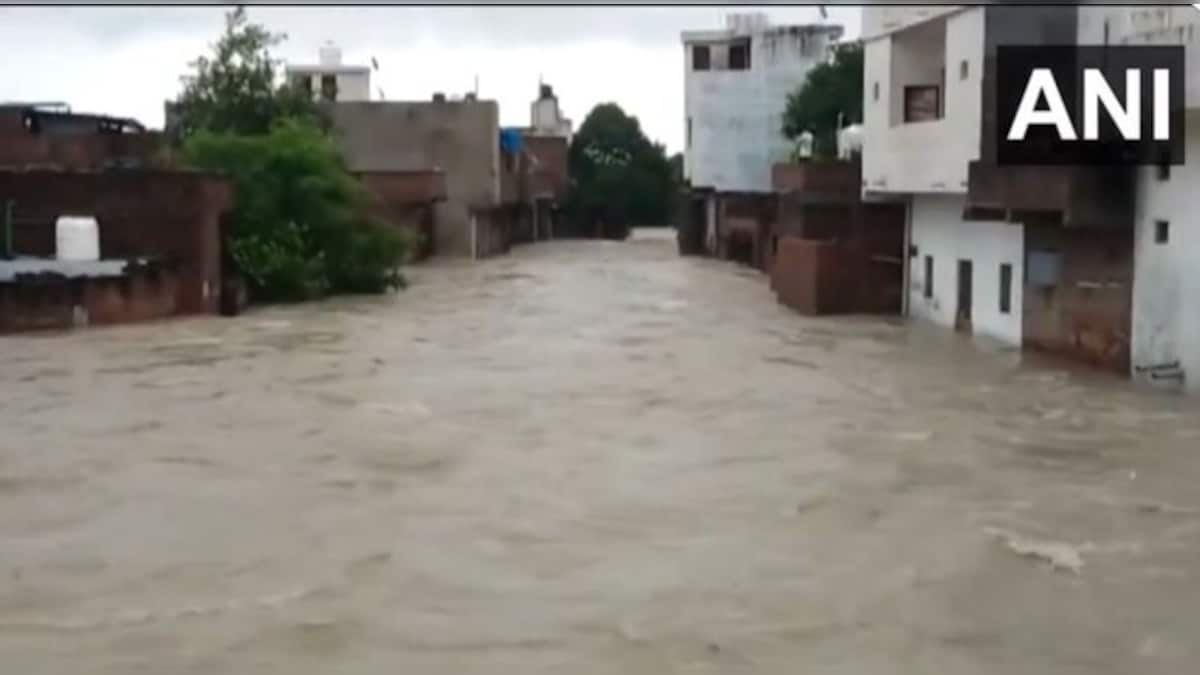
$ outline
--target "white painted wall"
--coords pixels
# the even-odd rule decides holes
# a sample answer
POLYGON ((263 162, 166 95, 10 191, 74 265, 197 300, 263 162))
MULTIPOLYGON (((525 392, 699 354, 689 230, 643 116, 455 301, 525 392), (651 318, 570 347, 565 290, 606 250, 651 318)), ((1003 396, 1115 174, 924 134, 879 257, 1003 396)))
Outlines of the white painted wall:
POLYGON ((1024 250, 1023 226, 1000 222, 962 221, 964 197, 951 195, 915 195, 912 200, 910 243, 917 248, 918 257, 910 259, 909 315, 949 327, 954 327, 958 300, 958 260, 972 260, 972 316, 974 334, 989 336, 1018 348, 1022 342, 1022 290, 1024 250), (1011 308, 1008 314, 1000 313, 1000 266, 1003 262, 1013 265, 1011 308), (925 255, 932 255, 934 266, 932 298, 925 298, 925 255))
POLYGON ((1200 109, 1200 11, 1189 5, 1147 5, 1137 6, 1102 6, 1080 7, 1078 24, 1080 44, 1103 44, 1105 23, 1109 28, 1109 44, 1145 45, 1150 44, 1186 46, 1185 58, 1186 102, 1189 109, 1200 109))
MULTIPOLYGON (((891 32, 866 42, 864 54, 864 134, 863 171, 866 191, 884 193, 965 193, 968 162, 979 158, 981 135, 981 96, 984 38, 984 7, 975 7, 955 12, 941 12, 930 22, 944 22, 944 51, 936 73, 929 73, 927 49, 933 46, 926 38, 941 35, 927 24, 911 25, 899 32, 891 32), (943 120, 901 124, 904 85, 937 83, 943 64, 946 70, 943 120), (967 77, 960 78, 960 63, 967 61, 967 77), (922 62, 921 68, 913 67, 916 61, 922 62)), ((864 7, 864 22, 868 15, 888 9, 880 6, 864 7)))
POLYGON ((1136 373, 1136 367, 1180 361, 1185 373, 1187 390, 1200 393, 1200 230, 1196 226, 1197 201, 1196 187, 1200 182, 1200 115, 1191 114, 1188 120, 1187 152, 1190 158, 1186 165, 1172 167, 1170 177, 1163 182, 1158 179, 1155 166, 1139 169, 1135 229, 1135 247, 1131 358, 1136 373), (1170 223, 1168 243, 1155 242, 1155 220, 1165 220, 1170 223))
POLYGON ((809 70, 826 56, 830 35, 805 30, 793 31, 788 27, 765 27, 760 23, 742 23, 738 30, 684 33, 685 128, 690 128, 690 138, 685 140, 685 175, 695 187, 710 187, 720 191, 743 191, 766 192, 771 191, 770 168, 772 163, 785 160, 790 156, 791 144, 782 134, 782 121, 788 95, 802 84, 809 70), (728 41, 747 37, 751 38, 751 62, 748 70, 724 70, 728 41), (713 69, 699 72, 693 69, 692 44, 709 44, 713 69), (738 32, 745 28, 753 29, 748 33, 738 32))
POLYGON ((917 24, 953 13, 966 6, 962 5, 892 5, 878 4, 863 7, 861 35, 862 39, 870 39, 917 24))
POLYGON ((531 105, 531 126, 535 133, 554 136, 560 136, 570 139, 572 132, 572 122, 562 115, 556 98, 538 98, 531 105))

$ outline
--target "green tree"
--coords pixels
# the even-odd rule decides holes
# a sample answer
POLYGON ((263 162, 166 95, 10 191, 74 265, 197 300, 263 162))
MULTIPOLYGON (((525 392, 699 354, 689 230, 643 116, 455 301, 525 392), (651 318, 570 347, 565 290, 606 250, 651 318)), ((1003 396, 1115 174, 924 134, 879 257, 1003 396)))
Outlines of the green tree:
POLYGON ((381 292, 402 284, 399 270, 414 242, 403 231, 365 217, 366 192, 359 182, 346 171, 333 142, 311 123, 300 120, 285 120, 275 124, 267 134, 250 135, 199 131, 186 141, 182 154, 191 166, 222 172, 230 177, 236 194, 229 248, 231 256, 245 276, 256 299, 271 301, 303 300, 331 292, 381 292))
POLYGON ((836 155, 838 126, 839 118, 846 124, 861 122, 863 106, 863 51, 860 43, 847 43, 836 47, 831 61, 819 64, 810 70, 804 83, 788 97, 783 119, 782 133, 788 138, 794 140, 807 129, 814 135, 814 155, 828 157, 836 155))
POLYGON ((412 235, 367 217, 367 195, 358 180, 348 172, 328 133, 328 124, 309 95, 277 81, 279 63, 269 51, 285 38, 249 21, 241 6, 226 15, 226 26, 211 55, 198 58, 191 65, 193 71, 173 109, 184 161, 192 167, 221 172, 230 178, 235 194, 232 227, 224 244, 238 271, 246 277, 254 299, 270 301, 300 300, 337 292, 380 292, 403 284, 398 268, 413 247, 412 235))
POLYGON ((669 159, 674 183, 678 186, 683 185, 685 181, 684 172, 684 157, 682 153, 674 153, 669 159))
POLYGON ((224 32, 216 43, 211 46, 211 55, 199 57, 189 64, 192 72, 183 78, 184 89, 172 106, 174 131, 180 139, 202 130, 220 133, 265 134, 280 119, 305 118, 323 125, 323 120, 310 94, 280 81, 280 61, 272 57, 270 50, 286 39, 286 35, 272 33, 262 26, 249 22, 244 7, 240 6, 226 14, 224 32))
POLYGON ((674 188, 672 169, 663 146, 647 138, 635 117, 629 116, 615 103, 605 103, 593 108, 573 138, 569 151, 568 164, 573 186, 568 202, 569 212, 574 220, 588 234, 596 233, 609 238, 625 238, 631 226, 664 225, 670 217, 674 188))

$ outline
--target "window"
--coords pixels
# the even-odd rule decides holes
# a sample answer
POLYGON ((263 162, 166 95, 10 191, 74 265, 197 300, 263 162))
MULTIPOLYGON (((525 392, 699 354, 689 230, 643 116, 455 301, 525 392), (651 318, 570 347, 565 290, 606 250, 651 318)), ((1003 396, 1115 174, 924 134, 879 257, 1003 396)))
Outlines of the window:
POLYGON ((1027 254, 1025 271, 1028 284, 1032 286, 1043 289, 1051 288, 1057 286, 1059 282, 1061 266, 1061 253, 1051 250, 1032 250, 1027 254))
POLYGON ((959 76, 960 80, 966 80, 969 75, 969 60, 964 59, 960 62, 959 69, 959 76))
POLYGON ((696 45, 692 47, 692 54, 693 70, 700 71, 709 70, 711 66, 710 49, 707 45, 696 45))
POLYGON ((904 122, 908 123, 935 120, 939 118, 940 103, 940 94, 939 87, 931 85, 918 85, 916 86, 905 86, 904 91, 904 122))
POLYGON ((880 95, 880 85, 878 81, 873 83, 873 100, 878 102, 880 95))
POLYGON ((1000 277, 999 294, 999 311, 1003 314, 1011 314, 1012 272, 1012 264, 1005 263, 1000 265, 999 270, 1000 277))
POLYGON ((338 91, 336 75, 321 75, 321 96, 324 101, 336 101, 338 91))
POLYGON ((746 70, 750 69, 750 43, 748 40, 737 43, 731 44, 729 48, 729 68, 732 70, 746 70))
POLYGON ((928 299, 933 297, 933 277, 934 265, 932 256, 926 255, 924 259, 924 297, 928 299))
POLYGON ((690 148, 692 145, 692 118, 689 116, 686 121, 686 147, 690 148))
POLYGON ((1108 45, 1110 36, 1110 23, 1108 19, 1106 19, 1103 24, 1103 45, 1108 45))
POLYGON ((1170 226, 1169 221, 1163 220, 1155 220, 1155 242, 1158 244, 1164 244, 1169 242, 1170 226))

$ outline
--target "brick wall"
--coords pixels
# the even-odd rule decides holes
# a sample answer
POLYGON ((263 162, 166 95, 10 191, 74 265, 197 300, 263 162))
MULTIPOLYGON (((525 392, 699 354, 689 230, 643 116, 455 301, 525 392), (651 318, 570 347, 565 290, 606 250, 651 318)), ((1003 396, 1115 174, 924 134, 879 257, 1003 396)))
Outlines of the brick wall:
POLYGON ((446 193, 445 174, 438 171, 382 171, 378 172, 361 172, 357 175, 370 194, 372 215, 391 224, 414 231, 420 235, 420 245, 414 256, 414 260, 423 260, 433 255, 436 222, 434 203, 445 199, 446 193))
POLYGON ((802 313, 812 315, 857 313, 880 314, 894 314, 900 311, 902 279, 899 267, 883 260, 860 241, 840 242, 785 236, 778 239, 778 247, 771 269, 771 285, 780 302, 802 313))
POLYGON ((221 258, 220 219, 232 204, 232 194, 227 181, 211 175, 187 172, 141 171, 69 172, 47 171, 0 171, 0 202, 15 200, 15 215, 20 224, 13 232, 18 255, 52 256, 54 252, 54 222, 62 214, 94 214, 100 226, 100 251, 103 258, 155 257, 174 262, 178 268, 177 309, 183 313, 217 313, 221 289, 221 258))
POLYGON ((0 333, 65 329, 74 326, 78 309, 88 325, 101 325, 148 320, 171 316, 177 312, 178 278, 173 269, 156 268, 135 270, 122 277, 93 278, 68 280, 62 276, 0 283, 0 333))
POLYGON ((525 136, 524 140, 528 154, 534 159, 528 171, 528 194, 533 197, 548 195, 560 203, 566 200, 569 185, 568 172, 568 144, 565 138, 542 136, 525 136))
POLYGON ((149 167, 162 166, 166 161, 163 136, 158 133, 66 135, 32 134, 19 127, 13 131, 8 124, 0 124, 0 168, 51 168, 71 170, 101 169, 111 162, 124 162, 149 167))
POLYGON ((1056 353, 1125 375, 1129 372, 1133 267, 1133 237, 1131 231, 1119 232, 1025 225, 1025 251, 1049 250, 1059 253, 1061 262, 1059 280, 1054 286, 1043 287, 1027 282, 1023 290, 1023 314, 1022 329, 1024 344, 1035 349, 1056 353))

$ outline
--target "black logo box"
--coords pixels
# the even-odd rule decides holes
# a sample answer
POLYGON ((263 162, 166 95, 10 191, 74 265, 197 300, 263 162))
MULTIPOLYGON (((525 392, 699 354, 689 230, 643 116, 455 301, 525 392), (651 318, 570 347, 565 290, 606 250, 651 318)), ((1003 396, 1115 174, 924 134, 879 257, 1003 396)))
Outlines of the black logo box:
MULTIPOLYGON (((1113 165, 1184 164, 1186 101, 1183 46, 1029 46, 1001 45, 997 47, 996 132, 997 163, 1005 165, 1113 165), (1125 103, 1125 70, 1131 68, 1141 70, 1141 141, 1128 141, 1121 137, 1105 106, 1099 105, 1099 140, 1091 141, 1083 139, 1083 71, 1092 68, 1100 69, 1120 102, 1125 103), (1079 140, 1061 140, 1054 125, 1030 125, 1025 140, 1010 141, 1007 137, 1032 73, 1037 68, 1051 69, 1079 140), (1170 86, 1169 141, 1153 140, 1153 70, 1168 69, 1170 86)), ((1036 110, 1048 109, 1045 97, 1039 97, 1036 110)))

